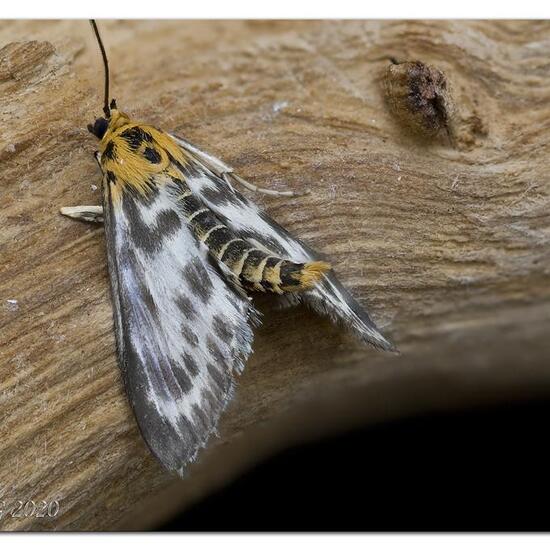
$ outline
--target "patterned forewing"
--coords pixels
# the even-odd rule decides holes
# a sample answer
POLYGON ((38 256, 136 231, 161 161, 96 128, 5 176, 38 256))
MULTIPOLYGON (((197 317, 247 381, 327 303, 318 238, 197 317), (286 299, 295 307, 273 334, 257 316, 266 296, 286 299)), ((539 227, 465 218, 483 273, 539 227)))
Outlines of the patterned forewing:
POLYGON ((195 238, 176 204, 178 188, 170 179, 160 174, 146 197, 130 192, 116 192, 117 199, 113 201, 112 186, 118 183, 106 181, 104 201, 108 255, 117 330, 117 343, 125 385, 142 433, 150 448, 167 469, 181 473, 215 430, 220 415, 232 395, 233 374, 241 371, 250 352, 253 337, 250 322, 255 313, 246 297, 235 291, 210 262, 205 248, 195 238))

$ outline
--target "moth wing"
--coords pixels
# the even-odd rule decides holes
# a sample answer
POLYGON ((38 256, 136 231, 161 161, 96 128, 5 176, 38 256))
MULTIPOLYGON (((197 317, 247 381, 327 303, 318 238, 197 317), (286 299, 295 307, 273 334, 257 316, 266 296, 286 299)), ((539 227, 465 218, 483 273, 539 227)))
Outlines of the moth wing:
MULTIPOLYGON (((313 261, 322 259, 320 255, 273 220, 255 204, 240 193, 230 184, 233 171, 231 167, 200 149, 184 139, 176 136, 172 136, 192 161, 194 169, 190 169, 187 182, 193 191, 230 227, 241 237, 252 241, 278 255, 299 262, 313 261)), ((382 335, 367 312, 343 286, 331 269, 314 288, 305 292, 285 295, 282 299, 291 304, 301 300, 318 312, 327 316, 335 322, 341 322, 352 329, 360 339, 380 349, 394 351, 394 345, 382 335)))
POLYGON ((106 181, 104 196, 105 227, 119 358, 125 385, 141 431, 153 453, 167 469, 183 474, 186 465, 193 460, 215 430, 220 416, 232 395, 234 375, 242 370, 251 350, 253 335, 251 327, 255 314, 249 299, 235 290, 209 261, 206 249, 195 238, 175 204, 169 181, 154 187, 154 195, 146 199, 128 191, 113 197, 111 185, 106 181))

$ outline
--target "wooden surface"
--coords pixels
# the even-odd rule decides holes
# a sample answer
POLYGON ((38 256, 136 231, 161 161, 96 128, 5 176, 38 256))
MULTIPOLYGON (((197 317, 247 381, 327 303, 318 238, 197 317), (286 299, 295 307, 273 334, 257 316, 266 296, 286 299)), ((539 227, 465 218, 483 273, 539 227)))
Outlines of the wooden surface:
POLYGON ((310 188, 313 194, 293 200, 280 198, 259 200, 277 220, 329 257, 341 277, 401 350, 399 357, 365 348, 341 330, 304 309, 274 311, 266 304, 264 325, 257 333, 255 352, 239 384, 236 399, 223 419, 220 434, 183 482, 165 475, 143 445, 124 395, 116 362, 103 229, 65 219, 58 214, 59 206, 100 203, 100 176, 92 156, 96 140, 84 129, 101 111, 102 69, 88 24, 83 21, 43 22, 0 22, 0 489, 3 500, 61 500, 57 518, 1 518, 5 530, 146 528, 233 478, 256 461, 285 446, 346 428, 426 411, 550 394, 550 207, 548 165, 550 154, 550 22, 332 22, 109 21, 101 24, 112 67, 113 93, 120 107, 137 118, 181 134, 235 166, 243 176, 260 185, 294 189, 310 188), (425 61, 443 71, 451 84, 456 110, 456 146, 441 137, 426 141, 408 133, 384 103, 382 80, 388 57, 425 61))

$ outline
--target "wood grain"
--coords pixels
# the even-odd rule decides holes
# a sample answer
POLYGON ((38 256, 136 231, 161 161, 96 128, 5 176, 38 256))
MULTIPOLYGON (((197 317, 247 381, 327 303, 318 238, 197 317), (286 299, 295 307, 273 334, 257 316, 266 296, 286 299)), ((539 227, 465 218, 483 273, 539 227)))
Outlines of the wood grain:
POLYGON ((113 92, 121 108, 136 118, 180 134, 235 166, 243 176, 260 185, 312 191, 307 197, 258 199, 273 217, 329 257, 339 275, 401 349, 399 357, 365 348, 340 329, 302 308, 279 312, 263 303, 264 325, 258 330, 255 352, 240 382, 236 399, 222 421, 221 432, 183 482, 164 474, 144 446, 126 401, 117 367, 102 229, 61 218, 59 206, 100 203, 100 177, 92 155, 95 139, 84 129, 101 111, 102 75, 99 57, 86 21, 6 21, 0 23, 0 226, 0 499, 61 500, 61 510, 57 518, 1 518, 2 530, 80 530, 152 527, 174 508, 188 505, 279 448, 346 428, 431 410, 466 407, 473 404, 550 395, 550 186, 547 173, 550 154, 550 23, 501 21, 105 21, 101 26, 112 64, 113 92), (454 148, 444 139, 419 140, 391 115, 384 100, 381 82, 389 57, 423 61, 443 71, 451 84, 456 110, 457 141, 454 148))

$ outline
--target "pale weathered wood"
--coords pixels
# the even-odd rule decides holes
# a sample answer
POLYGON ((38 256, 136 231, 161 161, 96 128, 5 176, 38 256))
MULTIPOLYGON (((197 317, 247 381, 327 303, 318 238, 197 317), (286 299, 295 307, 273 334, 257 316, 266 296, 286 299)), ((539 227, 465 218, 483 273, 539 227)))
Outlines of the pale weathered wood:
POLYGON ((313 192, 294 199, 256 197, 274 217, 329 257, 340 275, 403 352, 398 357, 366 349, 347 334, 305 310, 273 311, 267 304, 254 355, 240 381, 237 398, 224 418, 220 434, 184 482, 175 481, 161 471, 142 443, 122 389, 116 361, 102 229, 59 217, 59 206, 98 203, 100 178, 92 154, 96 143, 85 127, 101 110, 102 76, 99 57, 86 21, 0 23, 0 199, 0 490, 6 499, 61 499, 61 513, 55 520, 2 518, 2 529, 104 529, 150 527, 170 509, 190 503, 277 448, 347 427, 437 408, 462 407, 474 403, 550 394, 550 207, 548 174, 550 114, 549 22, 276 22, 140 22, 110 21, 101 25, 113 68, 113 95, 129 114, 185 136, 238 168, 243 176, 257 184, 313 192), (443 137, 427 143, 405 132, 383 101, 381 79, 389 56, 423 61, 441 69, 450 80, 457 109, 457 143, 453 149, 443 137))

